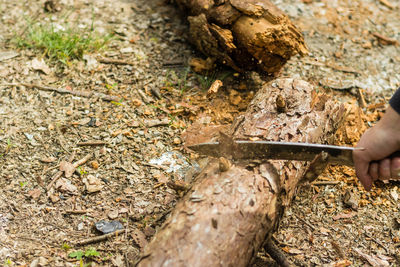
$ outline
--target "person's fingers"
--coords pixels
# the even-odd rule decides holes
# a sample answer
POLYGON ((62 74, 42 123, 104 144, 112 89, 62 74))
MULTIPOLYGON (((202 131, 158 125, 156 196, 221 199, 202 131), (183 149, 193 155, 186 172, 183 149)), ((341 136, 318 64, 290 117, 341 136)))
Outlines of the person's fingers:
POLYGON ((398 157, 394 157, 393 159, 392 157, 391 164, 391 171, 392 177, 390 178, 400 178, 400 158, 398 157))
POLYGON ((372 177, 373 181, 378 180, 379 178, 379 174, 378 172, 379 168, 379 164, 376 162, 371 162, 369 166, 369 172, 368 172, 371 177, 372 177))
POLYGON ((371 176, 368 174, 369 166, 369 162, 363 160, 354 153, 353 154, 353 159, 357 177, 358 177, 365 190, 369 191, 372 187, 373 180, 371 176))
POLYGON ((379 178, 382 179, 387 179, 391 178, 391 159, 389 158, 387 158, 380 161, 379 162, 379 178))

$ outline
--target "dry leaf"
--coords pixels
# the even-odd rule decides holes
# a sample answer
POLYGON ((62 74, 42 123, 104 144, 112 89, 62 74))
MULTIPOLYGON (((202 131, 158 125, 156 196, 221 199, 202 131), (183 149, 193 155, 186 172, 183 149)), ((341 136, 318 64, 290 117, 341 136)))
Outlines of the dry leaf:
POLYGON ((342 213, 338 214, 332 218, 332 219, 336 221, 337 220, 342 219, 346 219, 354 217, 354 216, 358 214, 354 212, 349 212, 351 213, 342 213))
POLYGON ((1 52, 0 53, 0 62, 9 59, 13 58, 19 55, 20 54, 14 51, 3 51, 1 52))
POLYGON ((48 67, 43 58, 39 60, 40 59, 34 58, 30 63, 31 68, 35 70, 39 70, 48 75, 51 73, 51 69, 48 67))
POLYGON ((49 157, 45 158, 41 158, 40 161, 46 163, 51 163, 56 161, 57 159, 54 157, 49 157))
POLYGON ((55 188, 62 192, 72 194, 77 194, 78 190, 76 186, 71 183, 68 179, 62 178, 58 180, 55 185, 55 188))
POLYGON ((368 263, 375 267, 389 266, 389 265, 388 261, 377 258, 379 257, 369 255, 356 248, 352 249, 357 252, 361 257, 362 258, 368 261, 368 263))
POLYGON ((330 266, 337 267, 344 267, 351 266, 353 263, 351 261, 347 260, 343 260, 336 262, 330 265, 330 266))
POLYGON ((35 188, 37 189, 30 190, 28 193, 31 198, 35 200, 37 200, 40 196, 41 194, 41 190, 39 188, 35 188))
POLYGON ((60 171, 63 171, 65 175, 66 179, 67 178, 71 177, 75 170, 75 168, 72 163, 66 161, 62 161, 60 164, 60 171))

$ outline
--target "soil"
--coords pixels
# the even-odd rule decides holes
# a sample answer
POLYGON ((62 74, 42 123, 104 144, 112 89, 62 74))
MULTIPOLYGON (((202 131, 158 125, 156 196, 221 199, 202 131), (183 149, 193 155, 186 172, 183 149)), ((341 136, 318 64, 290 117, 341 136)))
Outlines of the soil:
MULTIPOLYGON (((227 125, 243 111, 262 82, 256 73, 241 75, 222 67, 205 75, 196 73, 189 68, 189 59, 201 57, 188 42, 186 22, 174 5, 161 0, 104 1, 60 0, 54 13, 44 11, 45 1, 0 1, 1 23, 0 38, 0 152, 0 262, 6 266, 75 266, 86 263, 96 266, 127 266, 132 263, 182 195, 206 160, 202 157, 185 150, 181 133, 195 122, 205 125, 227 125), (63 24, 66 17, 71 24, 94 27, 97 32, 114 32, 115 38, 102 50, 66 65, 49 60, 39 50, 18 48, 9 40, 25 34, 28 17, 44 23, 63 24), (101 235, 93 226, 101 220, 121 222, 124 230, 101 241, 90 239, 101 235), (87 97, 38 89, 37 84, 77 92, 95 92, 114 97, 123 101, 106 101, 99 95, 87 97), (223 80, 223 86, 210 96, 206 92, 215 79, 223 80), (102 58, 124 61, 123 65, 103 63, 102 58), (80 261, 76 255, 79 250, 87 254, 80 261)), ((275 2, 303 32, 310 52, 308 56, 291 58, 278 76, 298 77, 313 84, 317 90, 325 92, 348 107, 349 113, 344 127, 338 132, 336 144, 355 145, 363 131, 374 124, 382 115, 388 100, 400 83, 400 29, 399 3, 392 1, 311 1, 275 1, 275 2)), ((398 181, 378 182, 371 192, 366 192, 357 181, 352 167, 335 166, 329 168, 315 183, 304 186, 287 212, 275 236, 276 242, 286 255, 298 265, 313 266, 400 266, 398 257, 400 244, 399 185, 398 181)), ((272 266, 271 260, 261 250, 254 266, 272 266)))

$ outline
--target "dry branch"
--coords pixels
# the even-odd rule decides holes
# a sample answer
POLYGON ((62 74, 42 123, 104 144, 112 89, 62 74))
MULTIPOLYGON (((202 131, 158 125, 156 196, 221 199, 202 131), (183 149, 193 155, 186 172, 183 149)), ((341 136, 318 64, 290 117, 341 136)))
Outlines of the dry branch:
POLYGON ((39 85, 35 84, 19 83, 9 83, 5 84, 0 84, 0 86, 24 86, 31 89, 35 88, 39 90, 56 92, 62 94, 69 94, 82 97, 89 98, 99 98, 105 101, 113 101, 117 102, 121 99, 117 98, 119 97, 107 95, 102 93, 93 92, 75 91, 62 88, 58 88, 39 85))
POLYGON ((98 242, 103 241, 108 239, 108 238, 120 236, 119 235, 126 232, 126 230, 117 230, 117 231, 99 236, 97 236, 93 237, 78 241, 75 245, 80 246, 81 246, 98 242))
MULTIPOLYGON (((216 159, 210 162, 197 177, 192 188, 180 202, 146 248, 138 266, 247 266, 259 250, 277 228, 285 207, 289 205, 296 194, 299 185, 303 180, 312 181, 311 172, 317 175, 326 162, 321 154, 322 159, 316 159, 309 169, 310 163, 298 162, 264 160, 257 164, 240 161, 235 162, 228 168, 221 168, 220 162, 216 159)), ((343 105, 333 102, 325 95, 319 95, 313 90, 311 85, 303 81, 294 79, 280 79, 271 82, 258 91, 246 113, 235 120, 228 133, 236 139, 261 139, 265 140, 319 143, 332 142, 337 128, 342 121, 345 112, 343 105), (286 106, 284 114, 277 110, 276 99, 283 99, 286 106)), ((193 131, 195 136, 199 131, 193 131)))
POLYGON ((287 16, 268 0, 223 0, 219 1, 209 0, 176 0, 179 7, 187 14, 190 25, 190 39, 200 52, 210 57, 215 58, 220 62, 231 67, 237 71, 252 70, 257 69, 269 73, 278 72, 288 59, 297 53, 304 55, 307 51, 302 34, 292 23, 287 16))

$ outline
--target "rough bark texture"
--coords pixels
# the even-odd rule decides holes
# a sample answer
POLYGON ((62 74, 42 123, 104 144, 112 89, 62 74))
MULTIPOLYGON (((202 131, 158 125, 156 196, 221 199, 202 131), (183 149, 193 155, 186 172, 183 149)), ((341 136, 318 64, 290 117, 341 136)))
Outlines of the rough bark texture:
MULTIPOLYGON (((264 161, 257 163, 235 162, 231 165, 221 164, 221 159, 211 161, 197 177, 192 188, 179 203, 145 250, 139 266, 247 266, 267 238, 277 227, 284 209, 294 197, 299 184, 307 171, 309 164, 304 162, 264 161)), ((318 95, 307 82, 294 79, 280 79, 269 83, 258 92, 244 115, 237 118, 228 132, 236 139, 256 138, 266 140, 301 142, 324 143, 332 141, 335 132, 344 115, 344 109, 342 105, 333 102, 323 95, 318 95)))
POLYGON ((240 72, 246 70, 260 70, 269 73, 276 73, 290 57, 298 53, 303 54, 307 52, 302 34, 292 23, 287 16, 268 0, 176 0, 177 4, 189 15, 191 40, 202 53, 210 57, 214 58, 240 72))

